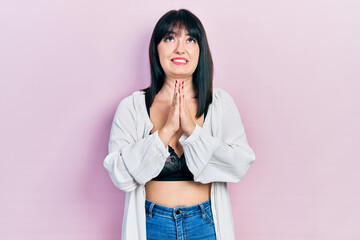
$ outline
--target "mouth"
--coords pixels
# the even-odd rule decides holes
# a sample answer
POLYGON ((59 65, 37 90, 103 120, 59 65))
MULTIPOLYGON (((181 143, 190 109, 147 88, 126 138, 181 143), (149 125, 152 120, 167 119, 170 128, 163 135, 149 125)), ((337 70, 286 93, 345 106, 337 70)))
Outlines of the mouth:
POLYGON ((175 63, 181 63, 185 64, 189 61, 187 59, 183 58, 175 58, 170 60, 175 63))

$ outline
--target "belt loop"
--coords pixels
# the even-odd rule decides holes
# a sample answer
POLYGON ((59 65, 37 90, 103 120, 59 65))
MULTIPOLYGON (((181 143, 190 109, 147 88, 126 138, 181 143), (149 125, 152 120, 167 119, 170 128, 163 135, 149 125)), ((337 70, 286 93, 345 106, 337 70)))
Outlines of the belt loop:
POLYGON ((206 214, 205 209, 202 203, 199 204, 199 205, 201 209, 202 213, 202 218, 205 219, 206 218, 206 214))
POLYGON ((151 203, 149 207, 149 211, 148 218, 150 218, 151 220, 152 216, 152 211, 155 204, 156 203, 152 202, 151 203))

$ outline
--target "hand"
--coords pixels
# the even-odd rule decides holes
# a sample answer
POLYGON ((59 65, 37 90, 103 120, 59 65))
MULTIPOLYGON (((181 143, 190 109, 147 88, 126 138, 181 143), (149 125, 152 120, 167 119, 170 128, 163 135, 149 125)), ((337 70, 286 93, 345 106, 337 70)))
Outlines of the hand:
POLYGON ((192 116, 186 103, 186 102, 183 90, 184 86, 184 81, 182 81, 181 85, 179 88, 180 98, 179 96, 180 120, 180 126, 183 131, 189 136, 191 135, 196 126, 195 120, 192 116))
POLYGON ((173 95, 172 104, 170 107, 168 115, 168 118, 164 126, 172 135, 176 133, 180 127, 180 122, 179 118, 180 118, 179 108, 180 82, 176 81, 173 95))

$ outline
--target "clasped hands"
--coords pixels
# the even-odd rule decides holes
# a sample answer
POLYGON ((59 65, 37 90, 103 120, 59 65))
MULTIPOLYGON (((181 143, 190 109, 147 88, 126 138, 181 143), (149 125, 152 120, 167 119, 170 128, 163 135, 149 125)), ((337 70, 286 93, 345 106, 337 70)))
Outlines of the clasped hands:
POLYGON ((164 142, 169 142, 172 136, 180 129, 189 136, 191 135, 196 126, 195 119, 192 117, 186 102, 183 90, 184 90, 184 81, 177 81, 176 79, 175 85, 172 102, 172 104, 170 107, 168 117, 166 122, 162 129, 160 129, 159 134, 164 142))

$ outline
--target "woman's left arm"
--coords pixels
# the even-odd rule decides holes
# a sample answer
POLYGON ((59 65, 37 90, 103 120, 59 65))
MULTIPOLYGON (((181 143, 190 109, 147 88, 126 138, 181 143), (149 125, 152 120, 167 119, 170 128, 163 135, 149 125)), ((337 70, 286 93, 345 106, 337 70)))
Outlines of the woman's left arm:
POLYGON ((188 168, 194 174, 194 181, 203 183, 218 182, 239 182, 245 175, 250 166, 255 161, 255 155, 253 151, 248 145, 244 129, 239 112, 235 103, 229 94, 221 89, 221 107, 222 111, 214 113, 219 117, 221 130, 220 137, 214 137, 203 128, 196 124, 196 126, 191 135, 187 139, 182 138, 178 139, 183 147, 188 168))

